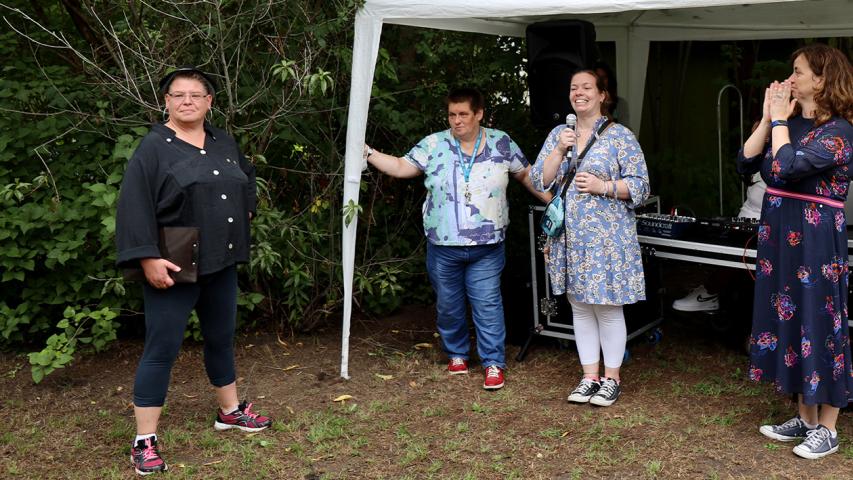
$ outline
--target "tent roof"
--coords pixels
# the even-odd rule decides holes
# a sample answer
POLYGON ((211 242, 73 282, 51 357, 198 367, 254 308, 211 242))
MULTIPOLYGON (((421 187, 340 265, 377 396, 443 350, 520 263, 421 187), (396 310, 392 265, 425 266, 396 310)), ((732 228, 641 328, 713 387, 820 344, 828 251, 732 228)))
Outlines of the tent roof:
POLYGON ((527 24, 559 17, 568 17, 587 20, 595 24, 599 40, 613 40, 625 27, 630 27, 633 36, 650 40, 734 40, 741 39, 849 36, 853 31, 850 13, 853 9, 853 0, 812 0, 808 1, 786 0, 777 1, 757 0, 641 0, 619 1, 585 0, 568 1, 562 0, 492 0, 484 2, 449 0, 421 1, 391 0, 367 0, 363 10, 365 15, 381 19, 386 23, 523 37, 527 24))

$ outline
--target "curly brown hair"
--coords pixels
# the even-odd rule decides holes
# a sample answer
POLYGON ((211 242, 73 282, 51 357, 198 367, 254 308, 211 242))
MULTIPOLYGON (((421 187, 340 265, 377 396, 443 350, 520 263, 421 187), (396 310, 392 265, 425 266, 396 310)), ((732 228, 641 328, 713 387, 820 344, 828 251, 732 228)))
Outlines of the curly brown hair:
POLYGON ((604 101, 600 104, 600 111, 601 115, 609 118, 611 109, 613 105, 613 99, 604 84, 604 79, 593 70, 584 68, 576 71, 572 74, 572 78, 581 73, 586 73, 591 75, 595 78, 596 88, 598 91, 604 93, 605 95, 604 101))
MULTIPOLYGON (((815 120, 817 126, 825 123, 833 116, 838 116, 844 118, 849 122, 853 123, 853 67, 848 57, 838 49, 819 43, 812 43, 796 50, 791 57, 792 64, 801 54, 808 63, 814 75, 823 79, 823 85, 814 93, 814 100, 816 105, 815 120)), ((799 113, 799 104, 796 111, 799 113)))

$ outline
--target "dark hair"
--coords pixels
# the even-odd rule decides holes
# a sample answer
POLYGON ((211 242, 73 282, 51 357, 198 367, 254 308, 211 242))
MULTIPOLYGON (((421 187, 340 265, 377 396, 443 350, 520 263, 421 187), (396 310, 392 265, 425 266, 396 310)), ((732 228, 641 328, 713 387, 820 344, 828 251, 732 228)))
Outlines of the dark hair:
POLYGON ((452 103, 461 103, 465 102, 469 103, 471 109, 474 113, 484 110, 485 102, 483 94, 478 89, 467 87, 452 89, 445 98, 445 102, 446 106, 452 103))
POLYGON ((599 61, 593 66, 593 70, 602 70, 605 74, 607 78, 607 88, 610 98, 611 104, 609 110, 612 113, 616 109, 619 102, 617 80, 614 72, 607 62, 599 61))
MULTIPOLYGON (((823 85, 814 94, 814 100, 816 105, 815 120, 816 125, 820 125, 828 121, 831 117, 837 115, 853 123, 853 68, 847 56, 838 49, 819 43, 812 43, 796 50, 791 57, 792 63, 802 54, 814 75, 823 78, 823 85)), ((799 103, 796 110, 798 114, 800 110, 799 103)))
POLYGON ((593 69, 579 69, 572 74, 572 80, 577 75, 583 73, 589 74, 594 77, 597 90, 605 94, 605 98, 600 107, 600 114, 609 118, 611 115, 612 100, 608 91, 605 87, 603 78, 597 74, 593 69))
POLYGON ((166 75, 159 81, 159 87, 162 95, 163 94, 167 93, 170 86, 173 81, 178 78, 184 78, 199 81, 204 87, 207 94, 214 95, 216 89, 214 81, 204 72, 192 66, 181 66, 166 75))

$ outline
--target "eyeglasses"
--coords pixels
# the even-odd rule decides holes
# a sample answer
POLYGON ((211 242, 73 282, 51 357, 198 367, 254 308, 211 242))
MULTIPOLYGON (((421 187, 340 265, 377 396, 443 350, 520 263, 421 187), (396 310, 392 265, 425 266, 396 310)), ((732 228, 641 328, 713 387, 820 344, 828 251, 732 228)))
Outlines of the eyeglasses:
POLYGON ((182 101, 188 96, 193 103, 198 103, 202 101, 206 97, 210 95, 197 92, 173 92, 171 93, 166 93, 166 95, 174 100, 182 101))

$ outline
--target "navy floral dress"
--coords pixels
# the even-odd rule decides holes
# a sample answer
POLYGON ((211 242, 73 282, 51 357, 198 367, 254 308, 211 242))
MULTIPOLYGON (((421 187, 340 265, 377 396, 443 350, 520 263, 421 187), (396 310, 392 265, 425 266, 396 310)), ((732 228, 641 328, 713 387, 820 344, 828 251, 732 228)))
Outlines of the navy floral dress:
POLYGON ((749 376, 751 380, 773 382, 778 392, 803 394, 805 404, 828 404, 838 407, 846 406, 853 390, 853 376, 848 324, 848 258, 846 221, 843 209, 826 203, 843 203, 847 196, 850 179, 851 145, 853 141, 853 128, 846 120, 834 117, 816 128, 812 120, 798 116, 788 120, 791 144, 781 147, 774 158, 769 146, 764 154, 749 158, 739 157, 739 170, 743 173, 759 172, 770 190, 764 196, 757 243, 756 276, 752 332, 750 339, 750 359, 749 376), (812 200, 803 196, 820 197, 812 200))

